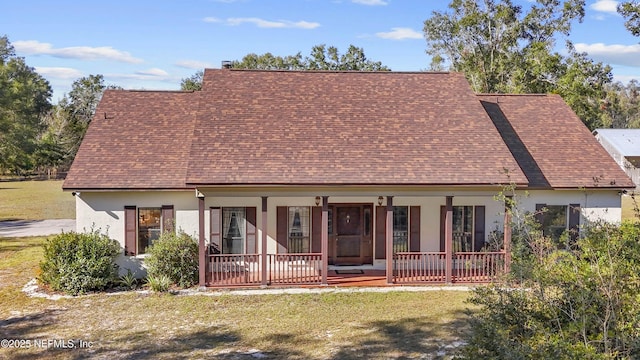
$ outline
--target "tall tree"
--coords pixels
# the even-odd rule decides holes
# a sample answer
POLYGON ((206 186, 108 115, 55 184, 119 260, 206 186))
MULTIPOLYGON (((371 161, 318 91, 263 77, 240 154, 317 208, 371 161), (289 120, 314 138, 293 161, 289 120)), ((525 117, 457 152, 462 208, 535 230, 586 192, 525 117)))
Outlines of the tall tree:
POLYGON ((27 173, 34 168, 33 155, 37 148, 37 138, 43 128, 42 118, 51 107, 49 100, 52 92, 49 83, 32 68, 26 65, 24 59, 16 56, 13 47, 6 36, 1 36, 0 41, 0 170, 9 171, 19 175, 27 173))
MULTIPOLYGON (((350 44, 346 53, 340 54, 336 47, 321 44, 313 47, 309 56, 303 58, 300 52, 294 55, 280 56, 276 56, 268 52, 260 55, 253 53, 247 54, 240 60, 231 61, 231 67, 239 69, 274 70, 323 70, 346 71, 390 71, 389 68, 378 61, 374 61, 367 59, 363 49, 350 44)), ((199 71, 190 77, 182 79, 181 84, 181 90, 201 90, 203 71, 199 71)))
POLYGON ((640 36, 640 3, 636 0, 629 1, 624 1, 618 5, 617 9, 619 14, 623 16, 626 19, 625 26, 634 36, 640 36))
POLYGON ((464 73, 475 92, 484 93, 559 93, 589 128, 603 127, 605 115, 599 110, 601 101, 606 96, 604 86, 611 81, 611 68, 607 65, 594 62, 584 54, 576 52, 572 44, 567 39, 566 46, 569 54, 564 56, 554 50, 556 39, 569 36, 572 21, 581 21, 584 15, 584 0, 537 0, 524 8, 508 0, 454 0, 449 4, 450 12, 433 12, 431 17, 425 21, 424 31, 428 46, 427 51, 432 57, 432 68, 439 70, 447 68, 464 73))
POLYGON ((201 90, 203 77, 204 75, 204 70, 200 70, 196 72, 196 73, 189 77, 181 80, 181 90, 186 91, 196 91, 201 90))
POLYGON ((61 99, 56 108, 49 118, 50 122, 49 136, 55 137, 57 142, 64 150, 64 157, 62 165, 69 166, 72 162, 89 125, 95 113, 97 106, 101 99, 103 94, 106 89, 120 89, 120 86, 110 85, 105 85, 103 75, 98 74, 84 77, 78 79, 73 82, 71 91, 61 99))

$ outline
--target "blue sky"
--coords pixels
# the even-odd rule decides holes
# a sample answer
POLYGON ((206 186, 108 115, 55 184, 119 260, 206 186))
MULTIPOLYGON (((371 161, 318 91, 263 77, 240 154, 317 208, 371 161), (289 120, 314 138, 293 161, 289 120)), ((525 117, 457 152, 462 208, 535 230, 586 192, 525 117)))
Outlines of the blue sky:
MULTIPOLYGON (((333 45, 343 52, 352 44, 363 48, 369 59, 381 62, 396 71, 418 71, 428 68, 430 60, 425 53, 426 43, 422 33, 423 23, 433 11, 444 11, 449 1, 429 0, 142 0, 78 1, 62 0, 13 0, 4 4, 0 13, 1 35, 6 34, 20 56, 48 80, 54 89, 53 102, 69 91, 73 81, 88 74, 103 74, 107 83, 133 89, 179 89, 180 80, 206 67, 219 68, 222 60, 236 60, 251 52, 259 54, 267 52, 283 56, 301 52, 303 56, 308 55, 313 45, 322 44, 333 45)), ((624 27, 622 18, 615 13, 616 0, 588 0, 585 22, 575 25, 570 37, 578 50, 587 52, 596 60, 612 64, 615 80, 626 81, 640 78, 640 38, 632 37, 624 27)), ((528 0, 513 0, 526 6, 528 0)))

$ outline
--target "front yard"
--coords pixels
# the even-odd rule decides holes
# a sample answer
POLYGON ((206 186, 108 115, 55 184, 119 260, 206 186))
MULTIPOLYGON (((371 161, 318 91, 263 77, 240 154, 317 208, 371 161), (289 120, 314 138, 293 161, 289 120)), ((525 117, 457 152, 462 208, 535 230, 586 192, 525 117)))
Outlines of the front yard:
POLYGON ((68 359, 96 358, 113 359, 163 358, 170 359, 210 358, 231 359, 280 358, 317 359, 380 358, 447 358, 461 343, 461 335, 466 329, 464 310, 470 306, 464 303, 468 294, 462 291, 391 292, 387 293, 334 293, 291 295, 284 294, 264 295, 234 295, 228 292, 214 296, 157 294, 137 292, 114 294, 98 294, 55 300, 28 297, 20 290, 36 273, 42 254, 41 245, 45 238, 0 239, 0 327, 3 339, 11 339, 30 341, 30 349, 1 348, 0 355, 16 359, 27 359, 37 355, 49 358, 68 359))

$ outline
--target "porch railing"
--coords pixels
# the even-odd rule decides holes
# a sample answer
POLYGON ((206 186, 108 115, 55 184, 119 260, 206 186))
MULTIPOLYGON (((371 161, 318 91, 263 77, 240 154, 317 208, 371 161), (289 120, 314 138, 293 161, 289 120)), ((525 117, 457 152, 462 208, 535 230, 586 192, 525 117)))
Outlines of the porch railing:
MULTIPOLYGON (((446 252, 402 252, 394 254, 394 272, 393 277, 395 283, 444 283, 446 279, 446 252)), ((452 255, 452 281, 460 283, 484 283, 493 281, 504 270, 505 252, 457 252, 452 255)))
POLYGON ((212 254, 207 256, 209 256, 208 269, 209 283, 213 285, 249 285, 261 283, 260 264, 260 254, 212 254))
POLYGON ((394 283, 413 283, 430 282, 432 283, 445 282, 445 252, 399 252, 394 255, 394 283))
POLYGON ((267 266, 269 274, 269 284, 320 284, 322 279, 321 274, 321 253, 289 253, 285 254, 267 254, 268 261, 267 266))
MULTIPOLYGON (((262 284, 262 259, 260 254, 209 254, 208 261, 207 283, 212 286, 246 286, 262 284)), ((321 275, 321 253, 290 253, 286 254, 267 254, 267 284, 320 284, 322 280, 321 275)))
POLYGON ((453 254, 454 269, 453 274, 456 282, 482 282, 484 283, 493 281, 500 274, 504 273, 505 257, 505 252, 459 252, 453 254))

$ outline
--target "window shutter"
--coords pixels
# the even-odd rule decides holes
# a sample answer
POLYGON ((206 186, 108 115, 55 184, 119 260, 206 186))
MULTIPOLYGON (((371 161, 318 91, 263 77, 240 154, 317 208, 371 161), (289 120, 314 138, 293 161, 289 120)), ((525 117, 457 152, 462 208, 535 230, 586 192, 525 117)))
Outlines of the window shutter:
POLYGON ((175 232, 174 209, 173 205, 162 205, 161 209, 162 227, 162 232, 175 232))
POLYGON ((245 209, 246 217, 246 253, 253 254, 257 254, 256 228, 257 216, 257 207, 248 207, 245 209))
POLYGON ((446 206, 441 206, 440 211, 440 252, 444 252, 445 250, 445 230, 446 222, 445 224, 446 218, 446 206))
POLYGON ((386 206, 376 206, 376 220, 375 243, 375 259, 386 259, 386 206))
POLYGON ((410 225, 409 244, 409 251, 414 252, 420 252, 420 206, 411 206, 409 210, 409 214, 410 218, 409 221, 410 225))
POLYGON ((481 251, 485 243, 485 206, 475 206, 474 211, 474 251, 481 251))
POLYGON ((210 207, 210 246, 214 254, 221 254, 221 208, 217 207, 210 207))
POLYGON ((278 246, 277 253, 287 253, 288 234, 288 207, 284 206, 277 206, 277 215, 276 234, 278 246))
POLYGON ((312 208, 312 219, 311 250, 312 253, 320 253, 322 250, 322 245, 321 241, 322 233, 322 206, 316 206, 312 208))
POLYGON ((133 256, 137 254, 136 249, 136 231, 137 225, 136 206, 125 206, 124 209, 125 214, 124 218, 125 222, 125 241, 124 254, 127 256, 133 256))
POLYGON ((569 220, 568 222, 570 239, 574 242, 578 239, 579 232, 580 216, 580 204, 569 204, 569 220))

